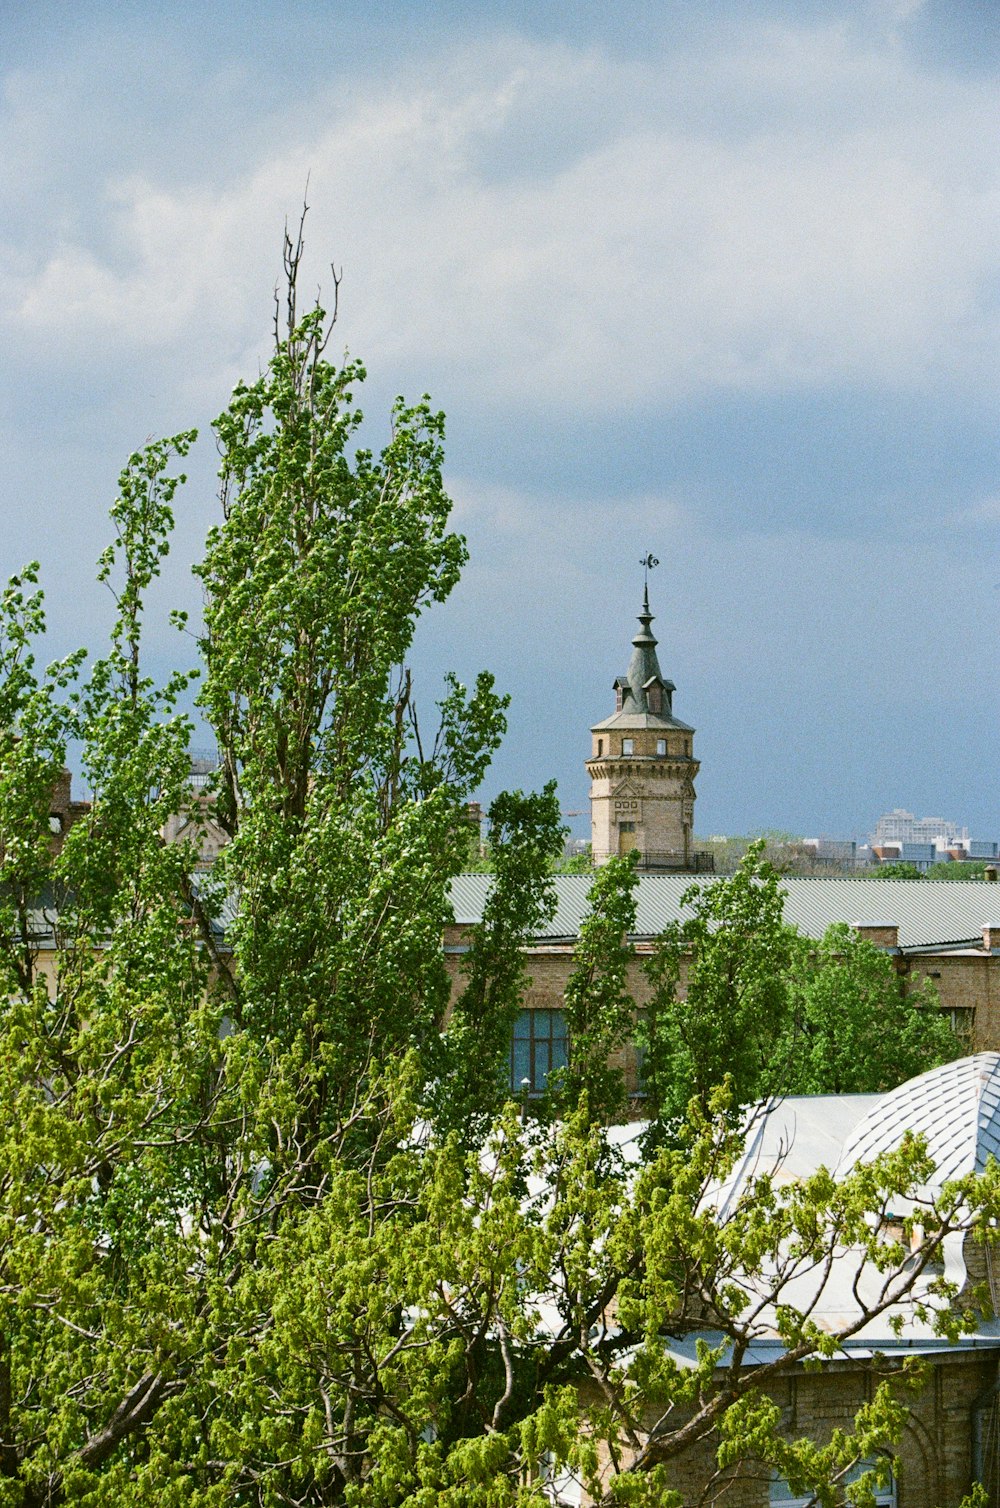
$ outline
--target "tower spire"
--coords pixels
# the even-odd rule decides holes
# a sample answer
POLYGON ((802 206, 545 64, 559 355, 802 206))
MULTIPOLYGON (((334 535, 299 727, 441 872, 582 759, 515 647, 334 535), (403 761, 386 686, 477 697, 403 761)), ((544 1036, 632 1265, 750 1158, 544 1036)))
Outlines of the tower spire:
POLYGON ((658 558, 654 557, 652 553, 648 552, 647 554, 640 562, 644 569, 644 612, 648 613, 649 609, 648 604, 648 579, 649 571, 656 568, 660 563, 658 558))
MULTIPOLYGON (((640 628, 632 640, 633 650, 626 678, 631 691, 631 707, 635 712, 646 712, 654 710, 650 707, 647 692, 652 683, 666 687, 657 656, 657 640, 651 629, 653 616, 648 605, 648 579, 644 589, 643 607, 638 616, 640 628)), ((663 709, 659 706, 655 709, 659 712, 663 709)))

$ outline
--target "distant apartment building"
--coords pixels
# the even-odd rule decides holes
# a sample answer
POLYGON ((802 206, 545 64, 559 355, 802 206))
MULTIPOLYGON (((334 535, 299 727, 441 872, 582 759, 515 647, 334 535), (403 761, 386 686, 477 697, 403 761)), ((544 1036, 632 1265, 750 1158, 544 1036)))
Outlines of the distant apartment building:
POLYGON ((902 861, 924 872, 933 865, 950 862, 986 861, 989 865, 1000 858, 1000 845, 997 841, 971 838, 968 829, 939 817, 915 818, 913 814, 903 809, 896 809, 880 817, 867 854, 863 849, 858 857, 875 865, 902 861))
POLYGON ((872 841, 873 847, 908 844, 938 844, 942 847, 958 847, 969 842, 968 827, 959 829, 958 825, 939 817, 916 818, 914 814, 904 809, 895 809, 879 818, 872 841))

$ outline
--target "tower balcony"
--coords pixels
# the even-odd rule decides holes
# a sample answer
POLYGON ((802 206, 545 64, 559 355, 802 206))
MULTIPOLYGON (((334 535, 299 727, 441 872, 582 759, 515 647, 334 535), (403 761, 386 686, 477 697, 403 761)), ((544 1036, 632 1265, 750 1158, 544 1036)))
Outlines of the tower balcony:
MULTIPOLYGON (((637 854, 637 868, 639 872, 682 873, 698 874, 715 872, 715 853, 704 851, 693 851, 686 856, 682 850, 649 850, 637 848, 630 851, 637 854)), ((619 850, 609 850, 603 851, 595 849, 592 854, 593 863, 598 866, 619 855, 619 850)))

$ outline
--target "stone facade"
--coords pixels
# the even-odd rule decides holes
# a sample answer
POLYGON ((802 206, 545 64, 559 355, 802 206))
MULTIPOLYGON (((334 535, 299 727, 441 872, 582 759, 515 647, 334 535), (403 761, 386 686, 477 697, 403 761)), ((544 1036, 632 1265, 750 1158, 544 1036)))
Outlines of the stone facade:
MULTIPOLYGON (((927 1358, 923 1385, 913 1394, 903 1385, 899 1391, 910 1412, 901 1441, 889 1454, 895 1485, 897 1508, 957 1508, 974 1483, 978 1452, 984 1456, 979 1463, 990 1492, 989 1503, 996 1503, 995 1468, 988 1441, 997 1430, 992 1394, 999 1380, 996 1351, 956 1350, 927 1358)), ((877 1383, 898 1370, 893 1362, 874 1363, 826 1362, 818 1372, 799 1367, 766 1390, 781 1409, 783 1430, 791 1438, 807 1437, 822 1445, 827 1443, 835 1430, 850 1428, 859 1408, 871 1400, 877 1383)), ((669 1486, 682 1493, 686 1508, 715 1500, 729 1508, 766 1508, 771 1500, 771 1475, 767 1467, 749 1460, 716 1477, 717 1438, 710 1435, 670 1463, 669 1486)))
POLYGON ((641 869, 682 870, 697 867, 692 843, 696 778, 699 766, 693 755, 694 729, 673 717, 674 683, 664 678, 659 665, 646 592, 627 674, 615 680, 616 708, 614 715, 592 727, 592 746, 587 768, 591 783, 592 851, 596 864, 636 849, 641 869))

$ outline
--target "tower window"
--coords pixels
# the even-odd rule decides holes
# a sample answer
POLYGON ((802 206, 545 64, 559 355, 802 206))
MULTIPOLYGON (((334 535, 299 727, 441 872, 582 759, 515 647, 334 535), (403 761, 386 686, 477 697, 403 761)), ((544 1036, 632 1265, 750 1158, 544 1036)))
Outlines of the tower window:
POLYGON ((656 751, 658 756, 665 756, 667 753, 667 740, 662 738, 657 740, 656 751))
POLYGON ((623 738, 622 743, 622 752, 623 756, 630 756, 634 754, 634 740, 631 738, 623 738))
POLYGON ((634 821, 624 821, 618 824, 620 831, 624 833, 634 833, 635 831, 636 825, 634 821))
POLYGON ((597 744, 597 756, 600 757, 603 755, 603 739, 598 739, 597 744))

